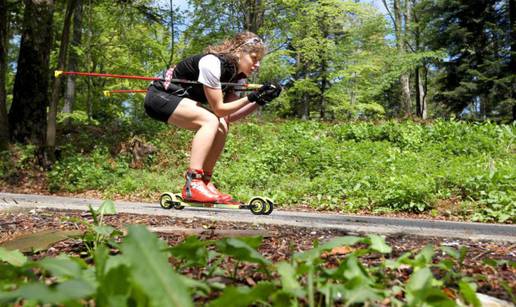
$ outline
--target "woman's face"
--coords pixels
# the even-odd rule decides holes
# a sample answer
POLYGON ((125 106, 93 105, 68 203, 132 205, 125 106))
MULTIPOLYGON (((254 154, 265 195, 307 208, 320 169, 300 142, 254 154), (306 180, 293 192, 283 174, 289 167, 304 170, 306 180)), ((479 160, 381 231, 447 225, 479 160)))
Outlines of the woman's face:
POLYGON ((255 52, 241 52, 239 57, 239 61, 238 66, 239 73, 243 73, 247 76, 249 76, 259 68, 261 59, 259 55, 255 52))

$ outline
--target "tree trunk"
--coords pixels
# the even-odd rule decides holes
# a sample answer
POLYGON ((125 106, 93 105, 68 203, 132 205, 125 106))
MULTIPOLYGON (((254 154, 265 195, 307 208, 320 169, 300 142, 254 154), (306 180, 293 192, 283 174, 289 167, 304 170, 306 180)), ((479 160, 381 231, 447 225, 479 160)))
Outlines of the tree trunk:
MULTIPOLYGON (((426 67, 424 63, 420 66, 416 67, 414 77, 415 75, 415 79, 416 105, 416 116, 417 116, 423 119, 427 119, 427 113, 426 90, 426 67)), ((420 40, 421 34, 419 26, 419 22, 417 14, 411 10, 411 14, 409 16, 412 20, 414 25, 412 31, 414 34, 414 46, 415 52, 421 52, 424 48, 421 47, 420 40)), ((411 3, 410 9, 413 9, 417 3, 418 0, 411 0, 409 6, 411 3)))
POLYGON ((49 57, 52 43, 52 22, 54 6, 54 0, 25 0, 25 8, 21 41, 13 92, 13 102, 9 114, 9 128, 12 138, 16 141, 24 143, 31 143, 41 145, 45 144, 46 120, 46 108, 48 104, 49 64, 49 57))
MULTIPOLYGON (((321 48, 321 52, 320 59, 321 57, 320 74, 321 79, 320 90, 320 109, 319 111, 320 115, 320 119, 323 120, 326 116, 326 99, 325 95, 328 82, 328 63, 327 59, 328 57, 326 48, 321 48)), ((322 21, 319 24, 319 28, 321 32, 323 40, 329 39, 330 35, 330 30, 326 20, 330 19, 329 18, 327 12, 323 9, 320 17, 322 21)))
MULTIPOLYGON (((405 3, 406 12, 404 12, 402 5, 403 5, 402 0, 393 0, 393 15, 391 15, 392 20, 394 24, 394 27, 396 39, 396 45, 399 56, 403 57, 406 52, 405 47, 405 40, 406 34, 404 29, 408 29, 408 19, 407 15, 410 16, 409 4, 405 3)), ((408 72, 403 72, 400 76, 399 80, 400 80, 401 95, 400 100, 400 113, 404 116, 410 115, 411 111, 410 76, 408 72)), ((383 2, 387 9, 389 9, 386 1, 384 0, 383 2)))
POLYGON ((309 106, 309 98, 308 100, 306 96, 303 96, 302 101, 302 114, 301 118, 304 120, 308 120, 310 118, 309 113, 310 113, 309 106))
POLYGON ((255 33, 257 33, 258 29, 262 26, 264 19, 264 14, 265 8, 263 4, 263 0, 245 0, 245 7, 244 5, 245 11, 245 30, 255 33))
POLYGON ((416 115, 422 119, 427 119, 427 105, 426 94, 425 79, 422 75, 425 70, 425 67, 418 67, 415 71, 415 75, 416 97, 416 115))
POLYGON ((516 122, 516 61, 516 0, 509 0, 509 8, 510 30, 511 47, 510 62, 510 72, 512 72, 512 82, 511 97, 513 105, 512 110, 512 120, 516 122))
POLYGON ((327 64, 325 60, 323 60, 321 64, 321 69, 322 77, 320 89, 320 119, 322 120, 325 118, 326 114, 326 102, 325 95, 327 84, 327 75, 326 77, 327 71, 326 73, 327 68, 327 64))
POLYGON ((8 47, 9 25, 7 5, 7 0, 0 0, 0 150, 4 150, 7 149, 9 142, 9 131, 7 111, 6 90, 6 80, 8 47))
POLYGON ((174 15, 173 4, 173 0, 170 0, 170 20, 171 44, 171 48, 169 62, 167 67, 171 67, 173 65, 174 57, 175 42, 174 41, 175 36, 174 29, 174 15))
POLYGON ((416 85, 415 90, 416 98, 415 96, 416 102, 416 116, 420 117, 421 119, 422 115, 422 111, 421 94, 420 89, 421 91, 420 85, 419 87, 420 82, 419 67, 416 67, 414 77, 415 75, 415 83, 416 85))
MULTIPOLYGON (((77 0, 77 5, 74 12, 73 28, 72 39, 71 44, 72 48, 69 53, 68 70, 72 71, 76 71, 78 66, 79 57, 77 53, 72 47, 79 47, 82 39, 82 19, 83 15, 82 0, 77 0)), ((64 98, 64 106, 62 111, 65 113, 71 113, 73 112, 76 94, 76 76, 70 75, 66 75, 66 86, 64 98)))
MULTIPOLYGON (((400 23, 399 50, 400 54, 404 55, 406 53, 407 43, 407 39, 409 31, 410 26, 411 18, 410 4, 408 0, 402 0, 404 7, 400 7, 400 23)), ((402 109, 405 117, 410 116, 412 113, 411 92, 410 81, 410 72, 404 72, 400 77, 401 86, 402 94, 402 109)), ((415 85, 418 86, 418 84, 415 85)))
MULTIPOLYGON (((57 107, 61 92, 61 82, 62 78, 58 77, 53 79, 52 86, 52 92, 48 115, 47 130, 46 142, 47 148, 47 156, 50 162, 55 162, 56 126, 57 107)), ((76 4, 76 0, 68 0, 65 15, 58 58, 57 70, 64 70, 66 62, 66 58, 69 41, 70 26, 73 13, 76 4)))

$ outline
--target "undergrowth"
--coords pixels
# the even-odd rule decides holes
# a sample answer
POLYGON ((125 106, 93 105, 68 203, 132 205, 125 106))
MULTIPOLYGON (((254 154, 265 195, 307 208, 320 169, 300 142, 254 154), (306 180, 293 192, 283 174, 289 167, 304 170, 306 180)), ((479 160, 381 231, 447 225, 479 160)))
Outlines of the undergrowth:
MULTIPOLYGON (((441 120, 425 124, 391 121, 379 123, 362 122, 344 123, 327 123, 312 121, 288 121, 268 122, 256 120, 231 126, 225 150, 215 172, 214 179, 222 191, 232 193, 236 198, 245 199, 257 194, 269 196, 281 205, 306 204, 315 208, 351 212, 427 212, 451 214, 482 222, 516 222, 516 151, 515 138, 516 126, 441 120), (439 208, 442 203, 452 203, 453 207, 439 208)), ((144 121, 137 124, 118 124, 114 127, 98 128, 81 127, 61 136, 61 158, 48 173, 48 188, 51 192, 96 190, 106 197, 117 195, 154 198, 163 191, 179 191, 184 183, 183 174, 187 169, 192 132, 144 121), (157 151, 147 157, 141 169, 131 168, 131 155, 116 149, 134 136, 154 146, 157 151)), ((16 181, 15 174, 31 167, 30 153, 33 147, 17 146, 9 152, 4 152, 0 166, 0 175, 4 183, 16 181)))

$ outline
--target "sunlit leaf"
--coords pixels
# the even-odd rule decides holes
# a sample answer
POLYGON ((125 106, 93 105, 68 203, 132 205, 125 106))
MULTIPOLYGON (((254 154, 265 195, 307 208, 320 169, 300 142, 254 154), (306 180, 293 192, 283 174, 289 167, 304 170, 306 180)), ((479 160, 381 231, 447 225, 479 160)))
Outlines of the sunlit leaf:
POLYGON ((368 236, 371 241, 371 243, 370 248, 378 252, 383 253, 389 253, 393 250, 392 249, 389 245, 387 245, 384 238, 380 236, 372 234, 368 236))
POLYGON ((153 306, 192 306, 192 302, 190 296, 186 287, 178 275, 173 271, 166 254, 161 251, 162 245, 156 235, 150 232, 143 226, 129 226, 128 233, 120 248, 125 258, 129 261, 131 268, 132 281, 148 296, 153 306))
POLYGON ((14 266, 19 266, 17 267, 24 265, 27 261, 27 257, 22 254, 19 250, 8 250, 2 247, 0 247, 0 261, 3 261, 8 263, 14 266))
POLYGON ((278 273, 280 277, 282 288, 282 290, 290 294, 298 297, 302 297, 305 291, 298 281, 295 268, 290 264, 286 262, 281 262, 276 265, 278 273))
POLYGON ((261 282, 252 288, 246 287, 237 287, 231 286, 226 288, 220 297, 215 300, 208 305, 211 307, 224 307, 231 306, 240 307, 245 307, 249 306, 258 301, 267 301, 274 291, 275 287, 273 283, 267 282, 261 282))
POLYGON ((219 252, 233 257, 238 260, 245 261, 267 265, 271 263, 268 259, 264 258, 260 253, 243 241, 235 238, 226 238, 216 242, 216 245, 219 252))

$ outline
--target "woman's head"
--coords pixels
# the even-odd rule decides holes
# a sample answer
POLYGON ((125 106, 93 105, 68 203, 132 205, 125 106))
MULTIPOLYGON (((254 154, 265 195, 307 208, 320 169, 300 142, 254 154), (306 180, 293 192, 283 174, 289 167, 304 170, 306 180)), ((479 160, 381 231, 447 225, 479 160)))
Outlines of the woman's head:
POLYGON ((248 76, 259 67, 260 61, 263 57, 265 55, 266 49, 264 42, 255 34, 247 31, 239 33, 232 38, 226 40, 221 44, 208 47, 205 51, 207 53, 211 53, 224 55, 231 60, 237 65, 238 71, 248 76))

